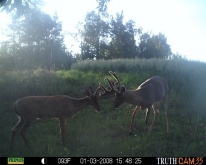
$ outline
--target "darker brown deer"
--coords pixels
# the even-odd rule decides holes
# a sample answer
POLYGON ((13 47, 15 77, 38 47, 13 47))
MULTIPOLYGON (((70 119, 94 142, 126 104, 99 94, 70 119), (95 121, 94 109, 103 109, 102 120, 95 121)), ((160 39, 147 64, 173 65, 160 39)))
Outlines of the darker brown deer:
POLYGON ((156 120, 157 115, 159 112, 157 104, 157 102, 161 100, 163 101, 166 118, 167 131, 169 130, 168 115, 168 101, 169 89, 168 85, 167 80, 160 76, 155 76, 148 79, 140 85, 137 89, 133 90, 126 90, 125 86, 120 87, 120 83, 119 79, 115 73, 110 71, 109 73, 115 78, 117 82, 115 86, 113 82, 106 77, 107 82, 108 81, 110 88, 110 90, 102 85, 101 84, 101 88, 104 92, 104 95, 109 94, 113 92, 115 93, 115 98, 114 107, 117 108, 125 102, 136 106, 132 114, 131 126, 130 127, 130 134, 133 134, 133 125, 135 117, 138 112, 143 109, 148 109, 146 110, 145 121, 145 134, 147 130, 148 118, 148 117, 152 108, 153 108, 154 112, 154 117, 151 125, 149 131, 150 132, 156 120))
POLYGON ((100 108, 98 101, 99 92, 100 88, 98 87, 94 93, 92 93, 91 89, 86 90, 85 93, 86 97, 77 99, 66 95, 54 96, 30 96, 22 98, 14 102, 13 107, 14 111, 20 118, 19 122, 16 125, 11 131, 12 133, 10 143, 10 150, 12 150, 15 137, 19 132, 21 136, 28 148, 30 148, 26 138, 26 133, 29 127, 33 121, 39 118, 42 119, 50 119, 55 118, 59 119, 61 136, 62 144, 65 145, 65 141, 66 133, 65 123, 67 118, 71 118, 78 112, 82 110, 86 107, 90 105, 93 106, 99 112, 100 108))

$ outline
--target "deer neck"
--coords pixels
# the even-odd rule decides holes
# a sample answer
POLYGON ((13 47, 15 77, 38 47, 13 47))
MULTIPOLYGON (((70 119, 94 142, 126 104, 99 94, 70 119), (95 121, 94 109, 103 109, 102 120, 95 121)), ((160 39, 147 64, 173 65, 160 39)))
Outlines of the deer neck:
POLYGON ((89 97, 83 97, 85 98, 75 99, 74 103, 73 103, 76 110, 76 111, 80 111, 87 107, 89 104, 90 106, 89 101, 89 97))
POLYGON ((141 105, 142 99, 141 95, 141 91, 137 90, 130 90, 126 91, 123 95, 123 97, 125 101, 126 102, 130 104, 138 106, 141 105))

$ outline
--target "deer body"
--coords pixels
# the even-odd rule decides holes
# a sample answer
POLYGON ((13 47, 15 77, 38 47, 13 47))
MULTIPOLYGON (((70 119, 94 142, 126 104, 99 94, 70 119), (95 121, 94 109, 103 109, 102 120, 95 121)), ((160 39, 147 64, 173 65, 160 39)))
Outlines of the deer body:
POLYGON ((33 121, 39 118, 42 119, 52 119, 56 118, 59 119, 60 125, 61 139, 64 146, 65 142, 65 138, 66 132, 65 125, 65 121, 67 118, 71 118, 78 112, 82 110, 86 107, 90 105, 94 107, 95 109, 99 111, 98 95, 97 91, 93 94, 92 95, 90 91, 86 90, 86 97, 77 99, 69 96, 64 95, 60 96, 30 96, 22 98, 14 102, 13 107, 13 108, 15 112, 20 118, 19 122, 16 125, 11 131, 12 131, 11 139, 10 144, 10 148, 12 151, 14 140, 14 139, 17 133, 20 133, 21 137, 29 149, 30 148, 26 138, 26 133, 29 127, 33 121))
POLYGON ((149 130, 150 132, 155 122, 156 118, 156 117, 159 112, 157 104, 158 101, 162 100, 164 104, 164 107, 166 116, 167 132, 169 128, 168 123, 168 115, 167 111, 168 107, 168 101, 169 89, 167 81, 162 77, 160 76, 155 76, 150 78, 144 82, 135 90, 126 90, 125 86, 120 87, 120 83, 119 79, 115 73, 110 71, 109 73, 116 79, 115 83, 108 79, 109 78, 106 78, 109 84, 111 89, 110 91, 105 88, 105 87, 101 85, 101 88, 105 91, 103 95, 110 94, 112 91, 115 92, 115 100, 114 107, 117 108, 123 103, 126 102, 128 103, 136 106, 132 114, 132 119, 130 127, 130 134, 133 134, 133 125, 135 117, 138 112, 143 109, 147 109, 145 117, 145 133, 147 129, 147 127, 148 117, 150 113, 151 108, 153 107, 154 112, 154 116, 153 121, 149 130), (117 85, 113 85, 116 83, 117 85))
POLYGON ((87 97, 80 99, 76 99, 69 96, 63 96, 65 95, 61 96, 30 96, 22 98, 18 100, 14 103, 14 109, 16 113, 20 116, 25 118, 28 120, 33 120, 39 118, 44 119, 55 118, 66 117, 64 118, 72 117, 79 111, 83 109, 87 106, 89 102, 89 98, 87 97))
POLYGON ((129 90, 124 92, 122 97, 123 101, 124 101, 133 105, 140 106, 144 109, 146 105, 151 105, 155 102, 157 102, 163 99, 169 93, 169 89, 165 79, 159 76, 154 76, 143 83, 135 90, 129 90))
POLYGON ((137 113, 142 109, 147 109, 145 119, 145 133, 147 129, 148 117, 150 113, 151 108, 153 107, 154 113, 154 118, 150 128, 149 131, 151 131, 156 119, 156 117, 159 112, 157 104, 158 101, 163 100, 166 117, 167 127, 167 131, 168 129, 168 116, 167 112, 168 106, 168 100, 169 88, 166 80, 163 78, 159 76, 154 76, 143 83, 135 90, 131 90, 125 91, 125 89, 122 89, 122 93, 118 94, 116 94, 117 96, 115 100, 115 108, 119 107, 123 102, 126 102, 136 106, 134 110, 132 115, 132 119, 130 129, 130 134, 133 134, 133 127, 134 119, 137 113))

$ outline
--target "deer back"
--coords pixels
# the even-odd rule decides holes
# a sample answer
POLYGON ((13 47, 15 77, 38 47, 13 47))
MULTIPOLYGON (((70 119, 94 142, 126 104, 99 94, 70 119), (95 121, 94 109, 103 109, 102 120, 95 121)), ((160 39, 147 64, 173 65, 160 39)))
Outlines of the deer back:
POLYGON ((150 98, 153 102, 158 101, 162 99, 166 96, 167 96, 169 92, 169 88, 168 85, 167 80, 160 76, 155 76, 153 77, 152 77, 141 84, 137 89, 139 90, 143 90, 142 94, 143 96, 146 95, 145 97, 148 97, 149 100, 150 98))
POLYGON ((73 104, 73 100, 74 98, 67 96, 63 96, 65 95, 61 96, 30 96, 22 98, 18 100, 14 103, 14 109, 17 114, 23 117, 31 119, 40 118, 57 118, 61 115, 72 115, 74 108, 75 110, 75 105, 73 104))

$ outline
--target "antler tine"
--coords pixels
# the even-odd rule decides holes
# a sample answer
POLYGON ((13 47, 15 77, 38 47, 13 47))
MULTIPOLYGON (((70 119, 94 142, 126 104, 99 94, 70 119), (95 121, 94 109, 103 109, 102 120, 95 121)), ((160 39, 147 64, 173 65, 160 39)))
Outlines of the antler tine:
MULTIPOLYGON (((113 87, 115 84, 112 80, 107 79, 109 78, 107 77, 106 76, 104 80, 107 80, 109 82, 110 81, 113 87)), ((109 83, 110 86, 108 87, 112 88, 110 84, 109 83)))
POLYGON ((111 91, 113 91, 117 92, 118 90, 117 91, 115 84, 114 86, 115 83, 107 78, 106 76, 105 78, 108 82, 111 88, 111 91))
POLYGON ((115 72, 109 71, 109 72, 116 80, 116 82, 114 83, 118 90, 120 90, 120 81, 118 77, 115 72))
POLYGON ((102 88, 105 92, 109 91, 101 84, 100 83, 100 88, 102 88))
POLYGON ((99 85, 96 90, 94 94, 95 95, 99 95, 99 93, 98 93, 101 88, 100 82, 99 85))
POLYGON ((105 76, 105 80, 107 80, 109 84, 109 86, 107 88, 105 87, 100 83, 99 85, 100 87, 103 91, 104 92, 99 95, 102 96, 108 95, 112 93, 116 90, 114 87, 114 83, 106 77, 105 76))
POLYGON ((120 81, 118 77, 115 72, 109 71, 110 74, 116 79, 119 84, 120 82, 120 81))
POLYGON ((111 90, 107 90, 102 84, 99 84, 99 88, 103 90, 103 92, 98 95, 101 96, 107 95, 111 93, 111 90))
MULTIPOLYGON (((84 93, 85 95, 90 96, 93 94, 93 90, 91 86, 89 86, 88 89, 86 89, 84 93)), ((96 94, 96 91, 95 92, 96 94)))

